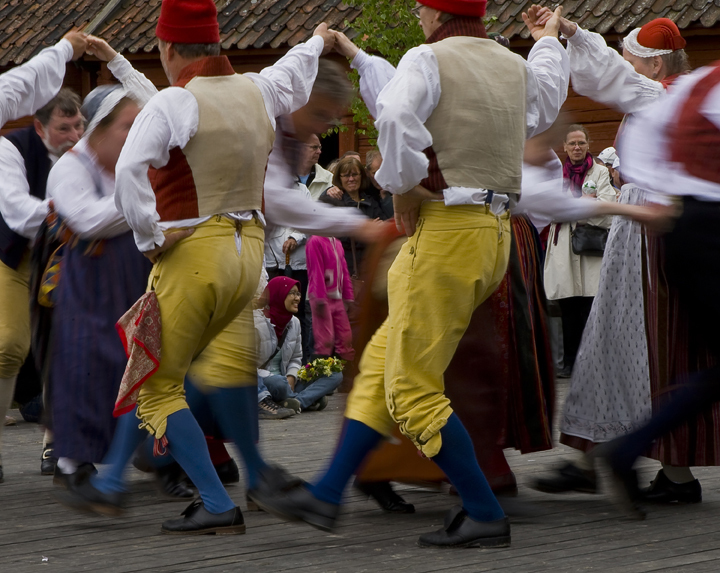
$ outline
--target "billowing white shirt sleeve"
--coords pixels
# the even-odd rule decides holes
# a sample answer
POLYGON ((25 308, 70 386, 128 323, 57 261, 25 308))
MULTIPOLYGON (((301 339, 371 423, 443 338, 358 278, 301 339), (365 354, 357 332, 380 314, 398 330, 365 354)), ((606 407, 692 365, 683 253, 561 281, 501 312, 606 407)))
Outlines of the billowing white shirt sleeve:
MULTIPOLYGON (((432 137, 424 124, 437 106, 441 95, 440 76, 436 57, 430 46, 422 45, 409 51, 400 62, 395 75, 385 86, 377 97, 377 112, 375 125, 379 132, 378 146, 383 157, 383 164, 375 176, 382 188, 395 194, 406 192, 427 176, 429 162, 423 151, 432 145, 432 137)), ((551 126, 567 96, 569 69, 567 57, 558 40, 554 38, 543 38, 535 44, 526 63, 527 75, 527 91, 526 114, 527 137, 540 133, 551 126)))
POLYGON ((169 160, 169 151, 175 147, 184 147, 197 130, 199 114, 197 100, 186 89, 171 87, 160 92, 151 99, 136 118, 119 158, 116 168, 116 181, 115 200, 117 207, 133 230, 138 249, 142 252, 148 251, 164 243, 164 235, 158 222, 160 218, 156 210, 156 199, 148 177, 149 166, 157 168, 165 166, 169 160))
POLYGON ((24 160, 17 148, 5 138, 0 138, 0 174, 2 174, 2 185, 0 185, 0 213, 10 229, 28 239, 34 238, 47 213, 47 200, 43 201, 31 195, 27 179, 27 175, 24 160))
POLYGON ((66 68, 66 63, 72 59, 73 49, 69 41, 62 40, 52 47, 47 48, 26 63, 5 73, 0 76, 0 126, 11 120, 33 114, 52 99, 58 92, 62 86, 66 68))
POLYGON ((86 164, 74 153, 66 153, 51 170, 47 183, 48 197, 53 200, 55 208, 72 230, 82 238, 91 240, 115 237, 130 230, 127 223, 116 207, 113 195, 114 187, 114 178, 105 172, 101 172, 92 158, 88 154, 86 141, 82 140, 75 148, 76 153, 85 153, 86 164), (94 169, 93 173, 88 169, 94 169))
POLYGON ((537 41, 531 50, 526 63, 527 75, 527 91, 526 110, 527 138, 541 133, 550 128, 555 121, 567 97, 570 74, 570 67, 567 53, 556 38, 544 37, 537 41))
POLYGON ((108 69, 122 84, 124 88, 141 107, 145 105, 158 91, 152 82, 143 74, 135 69, 127 59, 118 53, 107 65, 108 69))
POLYGON ((356 69, 360 75, 360 93, 370 113, 373 117, 377 117, 376 102, 378 96, 382 90, 393 78, 396 72, 395 67, 381 57, 370 55, 360 49, 351 62, 351 68, 356 69))
POLYGON ((243 75, 248 78, 260 89, 268 115, 275 128, 275 117, 289 114, 304 106, 308 102, 318 69, 318 60, 324 48, 324 40, 319 36, 313 36, 309 41, 295 46, 273 65, 265 68, 259 73, 247 73, 243 75))
POLYGON ((573 89, 579 94, 612 107, 624 113, 634 113, 648 106, 664 93, 664 87, 661 83, 650 79, 635 71, 632 65, 628 62, 616 51, 608 46, 601 35, 584 30, 578 26, 577 31, 568 40, 567 50, 569 58, 573 89))

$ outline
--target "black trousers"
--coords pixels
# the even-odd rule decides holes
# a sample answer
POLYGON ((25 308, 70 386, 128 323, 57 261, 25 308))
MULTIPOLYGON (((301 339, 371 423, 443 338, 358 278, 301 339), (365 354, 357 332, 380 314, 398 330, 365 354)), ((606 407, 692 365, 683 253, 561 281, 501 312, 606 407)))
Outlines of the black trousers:
POLYGON ((592 307, 593 297, 571 297, 558 300, 561 311, 562 326, 563 332, 563 354, 564 366, 571 369, 574 365, 581 341, 583 332, 589 316, 592 307))
MULTIPOLYGON (((692 336, 700 336, 708 343, 716 363, 720 364, 720 265, 720 203, 699 201, 692 198, 686 198, 683 203, 683 212, 677 221, 674 229, 664 237, 666 258, 665 265, 668 282, 678 290, 681 303, 689 314, 692 336)), ((611 461, 616 469, 625 470, 630 469, 637 457, 643 454, 654 440, 668 433, 711 407, 714 402, 720 401, 720 365, 693 375, 688 383, 682 385, 668 397, 667 403, 661 407, 644 427, 616 441, 617 447, 611 455, 611 461)))

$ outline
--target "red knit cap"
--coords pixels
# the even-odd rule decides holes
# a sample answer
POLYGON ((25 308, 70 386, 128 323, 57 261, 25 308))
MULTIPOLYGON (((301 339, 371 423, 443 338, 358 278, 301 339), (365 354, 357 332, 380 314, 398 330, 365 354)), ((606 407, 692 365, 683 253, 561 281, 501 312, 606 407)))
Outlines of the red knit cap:
POLYGON ((642 26, 638 34, 637 39, 638 43, 643 47, 661 50, 670 50, 674 51, 684 48, 686 44, 685 40, 681 35, 679 29, 673 21, 667 18, 658 18, 642 26))
POLYGON ((487 0, 418 0, 419 3, 428 7, 453 15, 462 16, 480 17, 485 16, 487 0))
POLYGON ((211 44, 220 42, 219 29, 216 6, 213 0, 162 0, 161 10, 156 29, 156 36, 165 42, 191 44, 211 44))

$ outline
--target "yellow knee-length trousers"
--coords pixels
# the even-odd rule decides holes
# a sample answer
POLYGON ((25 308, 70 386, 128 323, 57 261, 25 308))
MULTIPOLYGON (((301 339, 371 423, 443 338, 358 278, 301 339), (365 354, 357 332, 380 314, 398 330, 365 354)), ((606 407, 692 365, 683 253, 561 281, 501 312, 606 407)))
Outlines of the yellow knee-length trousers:
POLYGON ((18 268, 14 270, 0 261, 0 379, 12 378, 18 374, 30 350, 31 340, 29 287, 30 271, 30 256, 28 250, 18 268))
POLYGON ((499 286, 507 267, 511 239, 509 213, 497 218, 482 205, 446 206, 439 201, 422 204, 417 230, 402 248, 388 273, 389 316, 375 334, 364 351, 347 405, 345 417, 364 423, 385 436, 391 435, 393 422, 398 423, 401 431, 428 457, 436 455, 442 446, 440 431, 452 413, 450 402, 444 393, 443 375, 451 360, 476 308, 499 286))
POLYGON ((151 272, 148 289, 154 290, 158 298, 162 324, 160 365, 154 375, 142 386, 138 399, 138 416, 142 419, 144 427, 158 439, 165 434, 167 416, 187 407, 184 390, 184 380, 187 373, 196 382, 217 387, 235 387, 256 384, 255 342, 251 303, 259 281, 264 251, 264 230, 256 219, 242 223, 239 233, 241 246, 239 255, 235 244, 236 222, 224 217, 214 217, 196 228, 194 233, 163 254, 151 272))

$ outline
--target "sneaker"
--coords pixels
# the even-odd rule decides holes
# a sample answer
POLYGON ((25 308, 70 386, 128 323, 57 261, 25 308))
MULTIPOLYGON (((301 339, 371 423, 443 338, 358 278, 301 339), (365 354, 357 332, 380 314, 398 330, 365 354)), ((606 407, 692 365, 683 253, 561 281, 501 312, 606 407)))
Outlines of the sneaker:
POLYGON ((295 398, 289 398, 285 400, 279 405, 283 408, 289 409, 293 410, 298 415, 302 410, 300 401, 295 398))
POLYGON ((260 419, 284 419, 295 415, 295 411, 287 408, 282 408, 268 397, 267 397, 258 403, 258 414, 260 419))
POLYGON ((319 411, 323 410, 327 407, 328 403, 328 396, 323 396, 307 408, 306 407, 306 411, 319 411))

